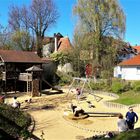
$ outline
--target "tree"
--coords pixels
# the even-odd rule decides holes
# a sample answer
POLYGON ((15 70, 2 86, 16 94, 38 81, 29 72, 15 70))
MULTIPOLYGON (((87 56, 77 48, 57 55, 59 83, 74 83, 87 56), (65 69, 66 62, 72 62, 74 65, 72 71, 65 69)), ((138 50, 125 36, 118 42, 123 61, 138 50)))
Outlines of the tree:
MULTIPOLYGON (((124 37, 125 29, 125 17, 124 13, 117 0, 78 0, 76 5, 74 7, 74 14, 78 16, 78 20, 79 24, 78 23, 79 28, 82 33, 80 36, 83 40, 84 37, 84 43, 83 43, 85 47, 92 47, 93 54, 93 58, 92 63, 95 65, 102 65, 102 60, 104 57, 105 56, 111 56, 109 51, 110 49, 109 45, 110 47, 112 44, 110 40, 108 44, 105 40, 105 38, 113 37, 115 39, 121 39, 124 37)), ((116 51, 112 52, 115 53, 115 52, 116 51)))
POLYGON ((17 31, 19 30, 16 31, 11 35, 14 46, 16 46, 16 48, 18 48, 22 50, 27 51, 31 50, 31 42, 29 41, 31 41, 29 33, 25 31, 17 31))
POLYGON ((35 33, 36 37, 37 52, 40 57, 42 56, 42 42, 44 38, 46 30, 56 23, 56 22, 58 18, 58 12, 54 2, 52 1, 54 0, 32 0, 32 2, 30 6, 29 7, 23 6, 21 8, 19 7, 14 7, 16 6, 11 7, 9 17, 9 23, 12 29, 19 29, 23 28, 29 31, 30 32, 31 30, 35 33))
POLYGON ((0 25, 0 49, 12 49, 11 39, 11 35, 7 27, 2 27, 4 26, 0 25))

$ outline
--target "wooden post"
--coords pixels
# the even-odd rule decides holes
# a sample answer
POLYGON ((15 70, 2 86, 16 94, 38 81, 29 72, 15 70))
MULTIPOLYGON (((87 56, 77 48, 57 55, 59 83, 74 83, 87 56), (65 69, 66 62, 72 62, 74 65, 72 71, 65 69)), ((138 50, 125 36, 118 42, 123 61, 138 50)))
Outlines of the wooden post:
POLYGON ((7 75, 6 68, 6 62, 5 65, 5 94, 7 94, 7 88, 6 90, 7 84, 7 78, 6 73, 7 75))
POLYGON ((15 90, 15 94, 16 92, 16 87, 17 89, 16 83, 17 85, 16 76, 17 76, 16 73, 16 68, 14 64, 14 75, 15 87, 14 86, 15 90))
POLYGON ((39 93, 39 80, 37 79, 33 79, 32 84, 32 97, 39 96, 40 96, 39 93))
POLYGON ((16 83, 17 85, 16 79, 16 75, 15 78, 15 94, 16 92, 16 87, 17 89, 16 83))

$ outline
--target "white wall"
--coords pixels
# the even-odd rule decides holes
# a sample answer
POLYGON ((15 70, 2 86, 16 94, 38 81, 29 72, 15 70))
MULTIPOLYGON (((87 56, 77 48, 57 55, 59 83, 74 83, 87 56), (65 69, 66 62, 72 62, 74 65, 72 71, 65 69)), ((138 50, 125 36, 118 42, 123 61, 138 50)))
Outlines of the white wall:
POLYGON ((140 80, 140 73, 137 69, 137 66, 131 66, 127 67, 122 67, 122 79, 129 80, 140 80))
POLYGON ((123 66, 121 67, 123 68, 119 69, 120 66, 118 66, 114 68, 114 77, 118 77, 117 74, 121 74, 121 78, 121 79, 130 80, 140 80, 140 71, 137 70, 137 66, 123 66), (121 73, 120 72, 121 69, 121 73))
POLYGON ((66 63, 64 66, 60 65, 58 67, 58 71, 65 72, 63 73, 68 73, 73 72, 73 68, 71 64, 72 63, 66 63))
POLYGON ((42 54, 43 52, 43 57, 49 57, 52 52, 53 52, 53 47, 54 49, 53 43, 48 43, 50 44, 43 45, 43 47, 42 52, 43 50, 42 54))
POLYGON ((118 76, 122 75, 121 67, 120 66, 116 66, 114 69, 114 77, 120 77, 118 76))

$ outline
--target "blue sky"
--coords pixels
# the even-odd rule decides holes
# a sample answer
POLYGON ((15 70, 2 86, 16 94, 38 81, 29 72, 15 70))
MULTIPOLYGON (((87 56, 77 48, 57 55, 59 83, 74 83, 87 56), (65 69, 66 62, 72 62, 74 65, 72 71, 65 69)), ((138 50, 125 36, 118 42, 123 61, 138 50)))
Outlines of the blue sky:
MULTIPOLYGON (((125 40, 126 42, 130 42, 131 45, 140 45, 140 11, 139 13, 140 5, 140 0, 119 0, 122 7, 125 13, 126 17, 126 29, 125 40)), ((54 35, 52 34, 59 32, 63 35, 65 36, 69 36, 71 41, 72 41, 73 32, 75 23, 74 18, 72 12, 72 8, 73 6, 76 2, 76 0, 54 0, 54 1, 56 4, 60 13, 60 17, 58 20, 57 24, 53 27, 49 29, 46 33, 47 35, 52 36, 54 35)), ((6 26, 8 23, 8 9, 11 4, 15 4, 20 6, 23 4, 29 5, 31 2, 31 0, 1 0, 0 3, 0 22, 1 24, 6 26)))

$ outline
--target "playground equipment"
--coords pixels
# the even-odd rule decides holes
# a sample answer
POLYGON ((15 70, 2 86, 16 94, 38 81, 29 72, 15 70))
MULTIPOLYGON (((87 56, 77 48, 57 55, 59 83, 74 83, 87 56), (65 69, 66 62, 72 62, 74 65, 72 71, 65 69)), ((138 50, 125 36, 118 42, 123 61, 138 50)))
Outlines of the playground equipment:
MULTIPOLYGON (((84 78, 74 77, 72 82, 69 88, 69 90, 67 94, 67 98, 68 97, 70 92, 73 92, 73 87, 75 89, 80 88, 81 91, 79 92, 81 92, 80 97, 83 95, 85 86, 87 86, 89 89, 90 90, 86 92, 89 92, 87 93, 93 95, 96 101, 98 102, 103 99, 103 98, 94 94, 90 85, 90 80, 88 78, 84 78)), ((78 102, 80 98, 77 98, 78 102)))
POLYGON ((111 117, 115 117, 119 115, 121 113, 111 112, 84 112, 89 115, 89 114, 98 115, 102 115, 102 116, 106 115, 111 117))

